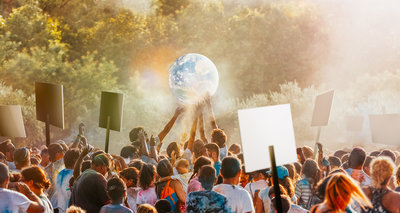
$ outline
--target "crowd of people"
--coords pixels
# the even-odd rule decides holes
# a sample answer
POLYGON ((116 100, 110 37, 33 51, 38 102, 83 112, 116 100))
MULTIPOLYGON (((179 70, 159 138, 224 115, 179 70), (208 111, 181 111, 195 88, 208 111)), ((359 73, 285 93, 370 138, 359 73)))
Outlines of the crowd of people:
POLYGON ((120 155, 112 155, 90 145, 86 138, 83 124, 79 126, 79 134, 73 142, 67 144, 63 141, 58 141, 47 146, 16 148, 10 139, 0 143, 0 212, 8 212, 111 213, 127 213, 131 212, 148 213, 164 212, 213 213, 223 212, 242 213, 248 212, 267 213, 277 212, 278 200, 275 195, 279 193, 282 212, 298 213, 357 212, 373 213, 400 212, 400 170, 397 166, 400 160, 400 153, 389 150, 383 150, 367 153, 361 146, 350 150, 340 150, 330 153, 324 152, 321 143, 314 150, 307 146, 297 148, 298 162, 277 167, 279 190, 275 190, 270 169, 246 173, 240 144, 230 144, 224 131, 218 127, 214 117, 210 101, 192 111, 193 121, 188 140, 183 142, 169 142, 165 150, 161 149, 165 137, 170 131, 179 116, 187 112, 182 108, 177 108, 172 118, 158 135, 149 136, 143 127, 134 127, 129 134, 130 143, 121 148, 120 155), (212 132, 206 133, 203 112, 208 111, 212 132))

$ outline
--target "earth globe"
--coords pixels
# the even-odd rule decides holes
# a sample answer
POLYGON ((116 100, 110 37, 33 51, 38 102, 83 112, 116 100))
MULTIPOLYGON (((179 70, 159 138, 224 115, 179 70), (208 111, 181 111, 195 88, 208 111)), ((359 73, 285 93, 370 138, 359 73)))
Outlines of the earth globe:
POLYGON ((192 104, 196 103, 203 98, 208 94, 211 96, 215 93, 218 87, 219 81, 219 77, 217 69, 213 62, 205 56, 195 53, 189 53, 178 58, 171 66, 169 70, 169 86, 172 94, 181 102, 185 104, 192 104))

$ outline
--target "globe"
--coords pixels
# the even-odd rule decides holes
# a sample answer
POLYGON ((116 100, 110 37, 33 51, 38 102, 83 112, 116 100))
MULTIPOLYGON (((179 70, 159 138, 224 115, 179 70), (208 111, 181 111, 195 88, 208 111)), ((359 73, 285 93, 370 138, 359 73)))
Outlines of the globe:
POLYGON ((190 104, 197 103, 201 99, 208 93, 210 96, 214 95, 218 87, 219 81, 219 77, 217 69, 213 62, 205 56, 195 53, 189 53, 178 58, 171 66, 169 70, 169 86, 172 94, 181 102, 186 104, 190 104))

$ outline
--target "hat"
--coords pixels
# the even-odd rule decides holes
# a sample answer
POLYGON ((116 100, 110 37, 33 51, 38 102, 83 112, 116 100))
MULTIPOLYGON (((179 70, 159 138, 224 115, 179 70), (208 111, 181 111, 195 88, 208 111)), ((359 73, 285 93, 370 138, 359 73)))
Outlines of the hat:
MULTIPOLYGON (((277 170, 278 178, 280 179, 284 179, 284 178, 289 176, 289 173, 286 167, 282 166, 277 166, 277 170)), ((268 171, 267 173, 272 174, 272 171, 268 171)))

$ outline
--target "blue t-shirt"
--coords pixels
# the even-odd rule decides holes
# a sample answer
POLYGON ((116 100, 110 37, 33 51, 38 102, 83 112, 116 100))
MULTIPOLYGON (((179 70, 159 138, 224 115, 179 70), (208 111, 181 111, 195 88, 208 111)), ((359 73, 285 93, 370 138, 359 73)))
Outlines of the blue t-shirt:
POLYGON ((216 176, 219 176, 221 167, 221 161, 218 161, 214 163, 214 167, 216 171, 216 176))
POLYGON ((103 206, 100 211, 100 213, 132 213, 134 212, 130 209, 126 207, 121 204, 117 205, 110 204, 103 206))
POLYGON ((229 208, 227 204, 227 199, 225 196, 214 191, 198 191, 194 192, 190 192, 186 200, 186 212, 189 213, 203 213, 207 212, 220 213, 225 213, 229 212, 229 208))

